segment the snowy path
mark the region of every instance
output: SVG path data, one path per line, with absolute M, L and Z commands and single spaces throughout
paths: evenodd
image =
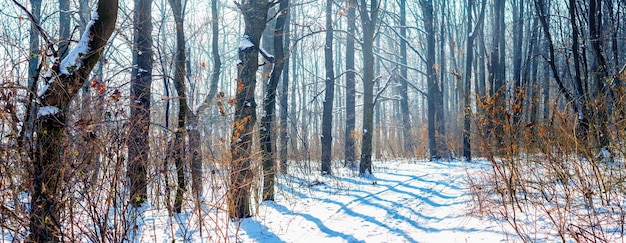
M 257 217 L 243 221 L 239 238 L 244 242 L 480 242 L 497 242 L 510 240 L 511 235 L 504 233 L 499 225 L 470 216 L 469 211 L 470 196 L 465 185 L 466 170 L 461 162 L 424 162 L 412 163 L 386 162 L 375 167 L 376 179 L 370 180 L 348 175 L 339 175 L 334 177 L 312 178 L 289 177 L 282 180 L 280 194 L 276 202 L 261 204 Z M 343 174 L 354 174 L 345 170 Z

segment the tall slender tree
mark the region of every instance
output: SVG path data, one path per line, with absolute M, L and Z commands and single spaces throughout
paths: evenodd
M 466 28 L 467 34 L 465 68 L 463 78 L 463 87 L 464 115 L 463 138 L 463 156 L 467 161 L 471 161 L 472 158 L 471 153 L 471 143 L 470 139 L 471 135 L 471 120 L 472 116 L 471 93 L 471 85 L 473 70 L 474 48 L 474 41 L 479 33 L 477 29 L 482 28 L 484 17 L 484 8 L 486 1 L 483 1 L 482 7 L 478 21 L 475 27 L 472 27 L 473 21 L 473 11 L 475 0 L 468 0 L 466 8 L 467 19 Z
M 274 151 L 275 141 L 274 121 L 276 105 L 276 96 L 278 84 L 285 65 L 284 44 L 284 30 L 289 4 L 289 0 L 281 0 L 279 7 L 279 12 L 275 23 L 275 27 L 273 33 L 273 48 L 275 52 L 274 61 L 275 61 L 267 87 L 263 105 L 264 115 L 261 119 L 260 140 L 263 159 L 263 173 L 264 177 L 263 184 L 263 200 L 273 201 L 275 196 L 274 193 L 275 175 L 277 170 Z
M 431 159 L 438 159 L 442 157 L 442 151 L 445 151 L 444 144 L 439 142 L 437 137 L 443 137 L 444 126 L 443 117 L 443 95 L 438 82 L 435 61 L 435 36 L 436 34 L 434 26 L 434 9 L 432 0 L 420 0 L 423 14 L 424 28 L 426 32 L 427 46 L 426 67 L 428 94 L 427 100 L 428 106 L 428 135 L 430 155 Z
M 414 150 L 414 141 L 411 132 L 412 128 L 411 127 L 408 91 L 408 70 L 407 43 L 403 40 L 407 40 L 407 35 L 406 4 L 406 0 L 400 0 L 400 35 L 402 39 L 400 42 L 400 95 L 401 96 L 400 105 L 402 115 L 403 133 L 403 138 L 405 154 L 412 155 Z
M 288 148 L 287 146 L 289 138 L 288 125 L 288 112 L 289 84 L 290 76 L 289 55 L 285 55 L 283 73 L 281 77 L 282 81 L 280 101 L 280 144 L 278 147 L 280 159 L 280 170 L 281 174 L 287 174 L 287 169 L 288 165 L 287 161 L 288 155 Z M 290 27 L 291 11 L 288 9 L 286 13 L 286 17 L 284 27 L 284 52 L 289 53 L 290 37 Z M 294 96 L 293 92 L 291 95 Z
M 344 148 L 345 154 L 345 165 L 353 167 L 356 160 L 356 151 L 354 131 L 356 126 L 355 101 L 355 82 L 356 84 L 355 57 L 356 9 L 356 0 L 349 0 L 347 7 L 347 27 L 348 36 L 346 40 L 346 52 L 345 56 L 346 66 L 346 93 L 345 102 L 346 108 L 345 131 L 345 144 Z
M 523 87 L 525 84 L 522 75 L 522 67 L 523 61 L 522 54 L 524 34 L 524 23 L 525 15 L 524 17 L 525 4 L 524 0 L 518 0 L 513 2 L 513 7 L 514 22 L 513 27 L 516 31 L 513 31 L 513 39 L 514 43 L 513 48 L 513 91 L 514 91 L 511 104 L 511 112 L 513 116 L 513 124 L 516 125 L 520 123 L 523 109 L 524 97 Z
M 59 0 L 58 4 L 59 8 L 59 35 L 58 48 L 59 58 L 64 58 L 68 53 L 68 47 L 70 42 L 71 34 L 70 30 L 71 28 L 71 23 L 70 0 Z
M 372 142 L 374 130 L 373 124 L 374 108 L 374 103 L 373 96 L 375 79 L 374 74 L 374 60 L 373 47 L 376 36 L 376 27 L 378 22 L 379 10 L 380 6 L 378 0 L 365 0 L 361 0 L 359 7 L 360 16 L 361 16 L 362 31 L 363 39 L 362 37 L 363 67 L 363 116 L 363 136 L 361 146 L 361 152 L 359 174 L 363 176 L 372 173 Z
M 102 51 L 114 29 L 117 18 L 118 0 L 99 0 L 87 29 L 83 34 L 77 46 L 60 62 L 55 63 L 50 72 L 43 76 L 44 84 L 41 91 L 42 95 L 40 100 L 41 104 L 36 121 L 36 131 L 37 135 L 36 148 L 31 155 L 33 161 L 30 221 L 30 233 L 27 242 L 60 242 L 62 222 L 60 217 L 62 209 L 61 195 L 62 179 L 61 181 L 62 171 L 69 166 L 63 162 L 62 155 L 63 148 L 67 145 L 66 131 L 66 117 L 64 113 L 71 101 L 83 84 L 96 63 Z
M 333 53 L 333 34 L 332 17 L 333 15 L 332 10 L 333 0 L 326 0 L 326 21 L 325 46 L 324 50 L 325 56 L 325 67 L 326 71 L 325 82 L 325 96 L 323 106 L 322 131 L 321 142 L 322 147 L 321 168 L 321 174 L 332 174 L 332 166 L 331 162 L 332 158 L 332 126 L 333 114 L 332 114 L 334 99 L 334 85 L 335 85 Z
M 608 66 L 605 56 L 604 58 L 603 46 L 604 46 L 602 34 L 603 26 L 603 12 L 602 3 L 605 1 L 595 0 L 591 0 L 589 3 L 589 19 L 588 23 L 589 27 L 589 37 L 591 44 L 592 56 L 590 69 L 595 88 L 594 96 L 599 107 L 596 108 L 594 116 L 597 134 L 598 146 L 603 149 L 608 149 L 609 143 L 610 141 L 608 125 L 609 119 L 610 91 L 606 80 L 608 76 Z
M 176 55 L 174 63 L 175 68 L 174 81 L 174 85 L 178 95 L 178 102 L 179 106 L 178 113 L 178 127 L 176 130 L 173 145 L 173 156 L 175 164 L 177 177 L 177 187 L 174 205 L 174 211 L 178 213 L 182 213 L 182 205 L 184 194 L 186 190 L 186 184 L 184 168 L 184 143 L 186 127 L 186 119 L 188 108 L 185 91 L 185 77 L 186 73 L 185 60 L 186 60 L 184 27 L 183 22 L 184 21 L 182 0 L 168 0 L 173 12 L 176 29 Z
M 493 126 L 490 131 L 495 136 L 497 145 L 502 145 L 503 133 L 503 126 L 505 121 L 506 105 L 505 65 L 505 5 L 506 1 L 494 1 L 493 8 L 494 17 L 493 24 L 493 48 L 490 54 L 490 61 L 491 101 L 491 106 L 493 117 L 490 117 Z
M 39 22 L 41 18 L 41 0 L 35 0 L 30 2 L 31 6 L 30 12 L 33 19 L 31 19 L 29 37 L 29 49 L 28 72 L 28 90 L 31 91 L 29 95 L 29 101 L 26 111 L 26 117 L 24 125 L 24 129 L 22 129 L 19 142 L 27 144 L 30 142 L 28 141 L 24 141 L 24 138 L 32 138 L 34 130 L 37 111 L 38 109 L 37 102 L 34 102 L 37 86 L 39 65 L 40 67 L 41 53 L 39 52 L 40 38 Z
M 153 67 L 152 52 L 152 21 L 151 12 L 152 0 L 134 0 L 135 8 L 133 17 L 134 30 L 133 70 L 132 71 L 130 97 L 131 101 L 130 133 L 128 145 L 128 168 L 127 173 L 130 180 L 130 201 L 133 206 L 138 207 L 147 199 L 147 170 L 150 149 L 149 142 L 152 72 Z

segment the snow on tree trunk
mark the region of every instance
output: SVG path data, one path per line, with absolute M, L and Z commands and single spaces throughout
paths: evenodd
M 67 140 L 65 131 L 66 121 L 64 112 L 70 101 L 81 87 L 98 60 L 114 29 L 117 17 L 118 0 L 100 0 L 97 5 L 97 10 L 93 12 L 91 19 L 86 30 L 78 44 L 61 63 L 56 63 L 44 77 L 46 85 L 41 97 L 41 107 L 48 107 L 40 111 L 36 119 L 37 126 L 36 131 L 37 137 L 35 148 L 31 156 L 33 162 L 30 221 L 30 234 L 27 241 L 32 242 L 60 242 L 62 223 L 61 214 L 63 207 L 60 194 L 63 172 L 68 167 L 61 158 L 63 149 L 71 142 Z

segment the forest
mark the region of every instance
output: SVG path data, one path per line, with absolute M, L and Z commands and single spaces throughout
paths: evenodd
M 445 169 L 461 175 L 450 188 L 467 192 L 455 199 L 468 205 L 469 216 L 499 222 L 511 241 L 623 242 L 626 231 L 626 118 L 626 0 L 331 0 L 321 1 L 299 0 L 0 0 L 0 144 L 0 242 L 146 242 L 148 224 L 140 219 L 150 212 L 164 213 L 150 220 L 168 219 L 164 232 L 193 221 L 197 236 L 188 239 L 176 233 L 155 241 L 218 242 L 264 242 L 259 239 L 240 239 L 237 233 L 247 218 L 258 219 L 266 207 L 282 208 L 289 193 L 294 194 L 295 178 L 307 178 L 308 193 L 326 188 L 334 193 L 352 193 L 350 184 L 373 193 L 382 186 L 397 190 L 390 182 L 394 168 L 409 168 L 413 183 L 422 169 L 441 174 L 442 184 L 446 182 Z M 320 223 L 318 228 L 351 242 L 371 242 L 356 233 L 353 239 Z M 422 189 L 446 198 L 429 186 Z M 404 234 L 406 242 L 422 242 Z M 272 231 L 269 223 L 260 228 Z M 400 219 L 412 224 L 405 214 Z

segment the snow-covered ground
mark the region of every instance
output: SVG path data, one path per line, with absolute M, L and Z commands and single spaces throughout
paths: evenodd
M 226 219 L 224 209 L 208 203 L 202 206 L 201 214 L 190 208 L 187 213 L 171 217 L 164 211 L 147 208 L 137 217 L 139 225 L 135 229 L 135 242 L 173 242 L 174 238 L 176 242 L 366 242 L 491 242 L 516 241 L 517 237 L 505 222 L 470 215 L 472 203 L 466 178 L 487 162 L 467 163 L 459 161 L 446 162 L 406 161 L 375 161 L 374 176 L 369 178 L 357 177 L 356 172 L 345 168 L 336 168 L 333 176 L 321 176 L 317 173 L 308 173 L 301 169 L 293 171 L 291 175 L 279 177 L 276 201 L 262 203 L 254 208 L 255 217 L 233 222 Z M 201 226 L 198 216 L 202 215 Z

